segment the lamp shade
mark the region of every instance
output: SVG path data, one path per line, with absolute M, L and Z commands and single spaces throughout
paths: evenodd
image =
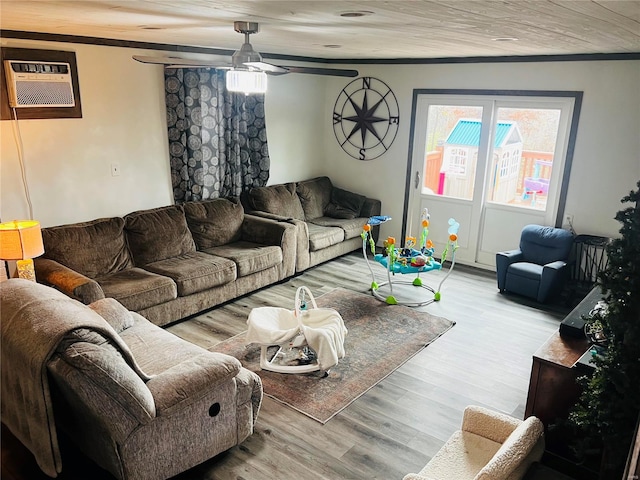
M 246 94 L 257 93 L 265 93 L 267 89 L 267 76 L 265 72 L 260 71 L 240 70 L 235 69 L 226 71 L 226 87 L 228 91 L 235 92 L 241 92 Z
M 44 249 L 40 224 L 38 221 L 28 220 L 17 220 L 0 224 L 0 259 L 5 260 L 18 260 L 31 259 L 39 256 L 44 253 Z

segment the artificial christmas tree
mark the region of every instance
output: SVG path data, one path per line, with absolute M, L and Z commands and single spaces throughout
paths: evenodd
M 575 427 L 575 449 L 584 455 L 595 449 L 600 449 L 601 461 L 600 479 L 621 479 L 640 411 L 640 180 L 637 185 L 638 189 L 622 199 L 623 203 L 633 203 L 628 207 L 618 212 L 615 218 L 622 223 L 621 237 L 613 240 L 607 249 L 609 260 L 608 266 L 598 277 L 606 305 L 589 317 L 585 317 L 587 328 L 601 328 L 602 334 L 606 339 L 598 355 L 594 356 L 595 369 L 592 375 L 581 379 L 583 391 L 579 401 L 571 412 L 569 420 Z

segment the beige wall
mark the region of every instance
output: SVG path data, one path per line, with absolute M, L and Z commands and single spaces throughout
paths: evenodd
M 148 68 L 131 60 L 131 51 L 127 49 L 67 44 L 15 41 L 8 43 L 3 41 L 3 46 L 70 50 L 76 52 L 83 115 L 81 119 L 20 120 L 0 122 L 2 202 L 0 213 L 3 221 L 29 216 L 20 174 L 18 148 L 13 132 L 19 130 L 22 140 L 25 169 L 33 206 L 33 216 L 46 226 L 125 214 L 132 210 L 171 203 L 171 196 L 161 68 Z M 116 177 L 111 176 L 111 165 L 114 161 L 120 165 L 121 175 Z
M 45 226 L 84 221 L 102 217 L 123 215 L 132 211 L 173 203 L 169 168 L 162 67 L 141 64 L 132 60 L 131 55 L 155 53 L 123 48 L 2 39 L 2 46 L 76 51 L 83 115 L 80 119 L 22 120 L 18 122 L 0 121 L 0 218 L 4 221 L 28 217 L 29 213 L 21 178 L 17 142 L 13 133 L 19 130 L 22 141 L 25 167 L 34 215 Z M 324 156 L 324 78 L 298 75 L 270 78 L 266 109 L 269 146 L 272 160 L 270 184 L 307 178 L 319 174 Z M 120 176 L 111 176 L 111 165 L 114 161 L 120 165 Z
M 353 159 L 343 153 L 335 140 L 331 142 L 332 133 L 327 134 L 327 168 L 335 182 L 381 198 L 384 213 L 393 217 L 393 221 L 383 225 L 381 235 L 401 237 L 402 216 L 409 145 L 410 123 L 413 89 L 559 90 L 584 92 L 582 107 L 565 211 L 574 215 L 574 227 L 578 233 L 616 236 L 621 225 L 613 219 L 617 211 L 621 209 L 620 199 L 633 189 L 640 178 L 640 61 L 598 61 L 592 62 L 506 63 L 405 66 L 359 66 L 360 75 L 378 77 L 392 88 L 400 105 L 400 127 L 395 141 L 390 149 L 378 159 L 364 162 Z M 328 85 L 327 124 L 336 97 L 347 82 L 332 79 Z
M 612 218 L 620 208 L 620 201 L 640 177 L 640 61 L 592 62 L 386 66 L 357 66 L 361 75 L 376 76 L 391 86 L 400 104 L 401 123 L 397 138 L 388 152 L 378 159 L 362 162 L 349 157 L 338 146 L 331 126 L 331 113 L 338 93 L 351 79 L 302 75 L 270 77 L 266 105 L 272 184 L 328 174 L 336 185 L 382 199 L 384 213 L 395 218 L 383 227 L 383 235 L 400 235 L 406 172 L 412 95 L 415 88 L 572 90 L 585 91 L 567 201 L 566 212 L 574 214 L 574 226 L 579 233 L 615 235 L 620 225 Z M 162 67 L 139 64 L 130 59 L 133 53 L 151 53 L 132 49 L 3 39 L 2 46 L 73 50 L 77 56 L 83 111 L 83 119 L 32 120 L 19 122 L 34 213 L 44 226 L 87 220 L 173 203 L 168 163 L 162 72 Z M 13 122 L 0 121 L 0 215 L 3 221 L 28 216 L 21 183 L 16 144 L 13 137 Z M 109 169 L 114 161 L 120 163 L 121 175 L 113 178 Z

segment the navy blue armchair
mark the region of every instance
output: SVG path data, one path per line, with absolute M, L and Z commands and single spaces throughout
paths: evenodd
M 500 292 L 506 291 L 532 298 L 541 303 L 546 302 L 552 295 L 561 291 L 567 278 L 569 268 L 568 263 L 574 237 L 572 233 L 566 230 L 557 228 L 537 225 L 527 225 L 522 230 L 519 249 L 496 253 L 496 263 L 497 281 Z

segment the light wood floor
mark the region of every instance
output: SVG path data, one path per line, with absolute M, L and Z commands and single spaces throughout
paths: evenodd
M 406 473 L 418 471 L 460 425 L 463 409 L 468 404 L 480 405 L 523 418 L 533 353 L 558 327 L 565 312 L 541 310 L 538 305 L 498 293 L 494 274 L 458 265 L 442 287 L 442 301 L 420 308 L 457 322 L 453 328 L 324 425 L 266 397 L 256 425 L 256 433 L 241 445 L 177 477 L 181 480 L 224 480 L 375 479 L 400 480 Z M 245 330 L 247 314 L 256 306 L 273 305 L 292 307 L 295 288 L 306 284 L 316 297 L 338 286 L 365 293 L 372 279 L 361 254 L 354 253 L 319 266 L 283 283 L 266 288 L 201 315 L 168 327 L 172 333 L 206 348 Z M 2 448 L 2 477 L 12 480 L 45 480 L 30 454 L 3 427 Z M 72 459 L 63 457 L 64 471 L 60 479 L 111 478 L 75 453 Z M 432 272 L 422 277 L 431 285 L 437 285 L 444 273 Z M 383 267 L 373 264 L 379 282 L 384 280 Z

